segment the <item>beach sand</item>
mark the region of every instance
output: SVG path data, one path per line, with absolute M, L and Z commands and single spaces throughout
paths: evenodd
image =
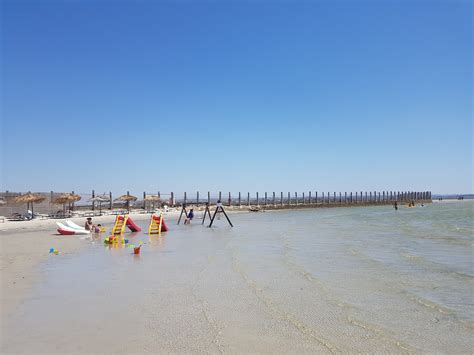
M 59 235 L 56 231 L 58 221 L 65 223 L 64 220 L 44 219 L 36 219 L 29 221 L 8 221 L 0 224 L 0 284 L 1 288 L 0 299 L 1 304 L 0 313 L 2 321 L 2 334 L 4 334 L 4 320 L 16 312 L 19 305 L 27 299 L 33 285 L 42 281 L 43 274 L 38 266 L 53 257 L 59 258 L 79 252 L 88 244 L 78 236 L 71 237 Z M 111 231 L 116 215 L 105 215 L 93 218 L 94 223 L 101 224 Z M 131 214 L 132 218 L 138 222 L 149 221 L 149 215 L 139 214 Z M 70 220 L 82 226 L 85 222 L 86 218 L 70 218 Z M 60 255 L 53 255 L 49 254 L 50 247 L 59 250 Z M 172 219 L 179 215 L 177 211 L 172 211 L 166 214 Z
M 57 227 L 56 222 L 64 222 L 64 219 L 36 219 L 29 221 L 6 221 L 0 224 L 1 286 L 4 291 L 1 294 L 1 314 L 10 314 L 32 284 L 37 281 L 41 274 L 38 269 L 38 265 L 52 256 L 48 253 L 50 248 L 58 249 L 62 255 L 66 255 L 79 252 L 86 244 L 80 238 L 85 236 L 68 237 L 59 235 L 56 231 Z M 103 225 L 110 232 L 115 220 L 116 215 L 93 216 L 93 223 Z M 150 218 L 150 214 L 133 213 L 129 215 L 145 229 Z M 182 210 L 174 208 L 164 214 L 165 218 L 175 224 Z M 82 227 L 87 219 L 83 217 L 68 218 Z M 233 211 L 228 209 L 228 213 L 236 213 L 243 210 L 236 209 Z M 196 213 L 203 209 L 195 208 Z M 183 216 L 181 223 L 185 220 Z
M 102 240 L 81 240 L 76 236 L 56 236 L 54 221 L 36 221 L 5 225 L 0 231 L 2 260 L 2 328 L 1 353 L 347 353 L 403 353 L 424 352 L 469 353 L 472 349 L 473 313 L 468 301 L 472 291 L 468 245 L 472 244 L 463 219 L 436 228 L 444 235 L 459 236 L 457 240 L 438 248 L 438 239 L 427 239 L 435 230 L 431 224 L 420 225 L 421 218 L 438 223 L 450 205 L 436 204 L 427 208 L 401 209 L 396 215 L 390 207 L 357 208 L 230 214 L 236 228 L 230 228 L 222 216 L 211 230 L 200 225 L 200 212 L 191 226 L 175 225 L 179 211 L 166 216 L 170 231 L 159 237 L 136 233 L 124 234 L 133 243 L 144 242 L 141 255 L 133 256 L 130 249 L 119 246 L 104 247 Z M 134 219 L 145 231 L 149 215 L 133 215 Z M 105 216 L 93 220 L 110 228 L 114 216 Z M 455 263 L 442 268 L 445 258 L 452 256 Z M 60 251 L 59 255 L 48 254 L 52 246 Z M 73 219 L 78 225 L 86 219 Z

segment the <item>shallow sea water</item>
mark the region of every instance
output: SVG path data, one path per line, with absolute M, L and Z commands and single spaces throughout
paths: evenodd
M 159 352 L 192 353 L 271 353 L 424 352 L 471 353 L 473 348 L 474 313 L 473 201 L 428 204 L 423 207 L 393 209 L 388 206 L 376 207 L 316 209 L 235 214 L 231 215 L 235 228 L 228 227 L 224 217 L 211 229 L 202 227 L 199 218 L 190 226 L 176 225 L 174 221 L 167 221 L 171 230 L 160 237 L 149 237 L 145 233 L 125 234 L 132 243 L 144 242 L 141 255 L 135 257 L 128 248 L 106 247 L 100 242 L 83 241 L 88 246 L 78 255 L 52 256 L 43 266 L 44 280 L 22 304 L 18 313 L 10 321 L 1 352 L 86 353 L 154 353 Z

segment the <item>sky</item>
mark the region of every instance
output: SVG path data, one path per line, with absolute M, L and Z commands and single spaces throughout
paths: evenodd
M 343 191 L 406 190 L 440 193 L 473 193 L 472 101 L 473 97 L 472 17 L 473 10 L 471 1 L 197 1 L 1 1 L 1 98 L 0 191 L 111 191 L 115 193 L 151 191 L 251 191 Z

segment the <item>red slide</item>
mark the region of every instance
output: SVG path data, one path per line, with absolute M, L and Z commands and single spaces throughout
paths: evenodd
M 168 228 L 165 222 L 164 218 L 163 218 L 161 227 L 161 231 L 164 232 L 168 231 Z M 159 224 L 160 220 L 160 217 L 155 215 L 152 216 L 152 217 L 156 222 L 157 223 Z
M 141 230 L 141 228 L 129 217 L 127 220 L 126 224 L 129 229 L 133 232 L 140 232 Z

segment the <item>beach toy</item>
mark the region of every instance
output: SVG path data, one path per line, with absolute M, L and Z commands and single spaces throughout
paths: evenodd
M 138 247 L 134 247 L 134 254 L 138 255 L 139 253 L 140 255 L 141 243 Z
M 54 251 L 55 256 L 56 255 L 60 254 L 59 253 L 59 252 L 56 248 Z
M 125 244 L 128 244 L 129 242 L 129 240 L 127 239 L 125 239 Z
M 49 253 L 54 253 L 55 248 L 54 250 L 54 248 L 50 248 Z

